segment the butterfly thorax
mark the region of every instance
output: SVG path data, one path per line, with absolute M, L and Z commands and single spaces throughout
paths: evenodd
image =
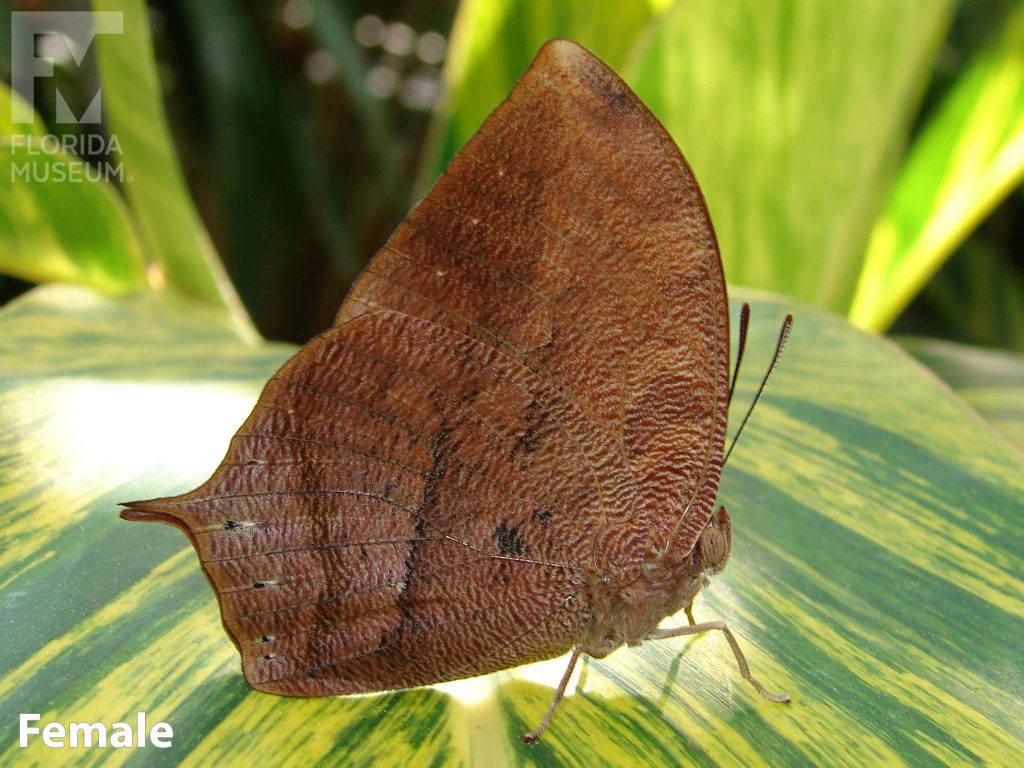
M 580 644 L 588 655 L 598 658 L 604 657 L 623 644 L 640 645 L 663 619 L 689 607 L 702 587 L 708 583 L 709 577 L 723 570 L 731 549 L 731 525 L 724 506 L 712 519 L 686 557 L 673 563 L 666 562 L 660 551 L 652 550 L 638 577 L 626 584 L 617 584 L 608 575 L 595 579 L 590 588 L 592 616 L 587 633 Z

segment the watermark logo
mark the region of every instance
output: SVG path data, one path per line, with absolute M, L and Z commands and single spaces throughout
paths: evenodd
M 35 182 L 132 181 L 125 176 L 123 163 L 114 160 L 121 149 L 116 135 L 104 135 L 99 129 L 103 116 L 103 87 L 98 87 L 86 106 L 76 115 L 65 96 L 56 85 L 55 60 L 59 59 L 80 69 L 97 35 L 124 34 L 124 17 L 122 12 L 12 12 L 11 17 L 11 86 L 20 97 L 11 97 L 10 119 L 14 126 L 33 124 L 37 103 L 37 80 L 53 79 L 53 103 L 49 105 L 56 124 L 68 128 L 62 135 L 38 135 L 32 131 L 3 137 L 11 156 L 10 181 Z
M 97 34 L 123 34 L 123 12 L 12 12 L 11 17 L 11 85 L 25 101 L 11 100 L 11 119 L 14 124 L 32 123 L 35 104 L 35 81 L 39 78 L 50 78 L 54 76 L 54 58 L 50 56 L 37 56 L 36 42 L 40 37 L 62 40 L 76 65 L 80 67 Z M 100 123 L 102 115 L 102 90 L 100 86 L 81 115 L 76 118 L 61 92 L 55 90 L 57 123 Z

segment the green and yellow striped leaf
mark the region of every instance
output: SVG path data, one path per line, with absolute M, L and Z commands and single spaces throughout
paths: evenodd
M 527 747 L 518 736 L 540 719 L 563 668 L 560 660 L 444 686 L 358 697 L 295 701 L 249 691 L 190 545 L 173 528 L 122 523 L 116 501 L 181 491 L 206 478 L 267 378 L 292 350 L 279 346 L 244 347 L 223 319 L 165 294 L 115 300 L 79 288 L 52 286 L 36 290 L 0 311 L 0 528 L 0 763 L 71 761 L 162 764 L 516 765 L 857 765 L 1016 765 L 1024 758 L 1024 525 L 1024 460 L 932 375 L 893 344 L 858 331 L 831 315 L 754 295 L 751 351 L 736 402 L 748 402 L 786 308 L 797 314 L 790 346 L 725 474 L 722 493 L 735 525 L 733 559 L 696 605 L 697 619 L 723 618 L 734 628 L 762 682 L 794 696 L 790 706 L 767 703 L 742 681 L 722 636 L 647 644 L 586 665 L 541 742 Z M 40 712 L 44 721 L 132 721 L 139 710 L 173 725 L 172 749 L 52 752 L 37 742 L 24 751 L 17 746 L 17 713 Z
M 938 339 L 903 337 L 898 340 L 903 348 L 937 374 L 962 398 L 1009 440 L 1024 452 L 1024 357 L 1001 350 L 978 348 Z

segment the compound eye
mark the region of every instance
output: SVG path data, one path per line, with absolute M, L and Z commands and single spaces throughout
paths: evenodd
M 710 524 L 704 529 L 699 539 L 699 552 L 704 570 L 714 570 L 723 564 L 728 557 L 730 546 L 724 531 Z

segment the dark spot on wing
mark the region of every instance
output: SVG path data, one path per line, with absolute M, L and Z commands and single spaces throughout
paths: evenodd
M 520 456 L 528 455 L 536 451 L 540 444 L 540 431 L 550 417 L 550 412 L 544 409 L 542 405 L 536 400 L 531 400 L 527 407 L 524 418 L 526 425 L 525 429 L 518 434 L 510 452 L 510 460 L 514 461 Z
M 525 546 L 519 534 L 519 530 L 517 526 L 512 526 L 503 521 L 495 530 L 494 534 L 500 553 L 506 556 L 517 556 L 522 555 L 525 551 Z
M 630 110 L 631 106 L 628 96 L 628 92 L 622 83 L 612 79 L 602 72 L 598 71 L 584 64 L 579 70 L 581 75 L 588 85 L 597 95 L 601 97 L 610 108 L 618 112 L 626 112 Z
M 546 525 L 553 517 L 552 513 L 546 509 L 535 509 L 532 514 L 532 518 L 542 525 Z

